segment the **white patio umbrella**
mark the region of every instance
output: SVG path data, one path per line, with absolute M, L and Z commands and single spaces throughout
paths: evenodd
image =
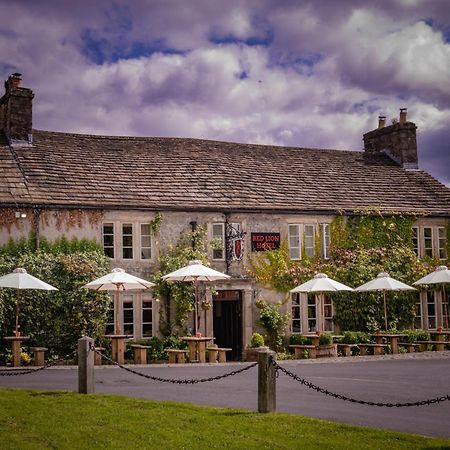
M 320 299 L 322 312 L 322 316 L 324 317 L 324 301 L 323 294 L 327 292 L 352 291 L 354 290 L 352 288 L 330 278 L 324 273 L 317 273 L 313 278 L 306 282 L 290 290 L 291 293 L 314 293 L 320 295 Z
M 384 310 L 385 328 L 387 331 L 387 316 L 386 293 L 388 291 L 411 291 L 416 289 L 395 279 L 391 278 L 387 272 L 380 272 L 376 278 L 356 288 L 355 287 L 355 291 L 363 292 L 374 291 L 383 291 Z
M 156 285 L 153 283 L 127 273 L 122 268 L 116 268 L 106 275 L 87 283 L 84 287 L 99 291 L 112 290 L 116 291 L 114 310 L 115 316 L 115 334 L 119 334 L 119 297 L 120 291 L 130 290 L 148 289 Z
M 206 281 L 208 282 L 229 279 L 230 276 L 212 269 L 206 266 L 204 266 L 200 260 L 192 260 L 185 266 L 175 271 L 163 276 L 162 279 L 172 281 L 193 282 L 194 284 L 195 293 L 194 314 L 195 314 L 194 321 L 194 332 L 197 333 L 199 320 L 198 313 L 198 283 L 201 281 Z
M 17 290 L 16 305 L 15 330 L 15 335 L 20 336 L 19 327 L 19 312 L 20 290 L 25 289 L 52 290 L 58 290 L 58 289 L 47 283 L 27 273 L 26 269 L 22 268 L 17 268 L 11 273 L 0 277 L 0 287 L 7 288 L 12 288 Z
M 417 281 L 412 284 L 415 285 L 442 285 L 442 291 L 443 295 L 442 300 L 443 307 L 448 307 L 448 305 L 445 301 L 446 297 L 445 284 L 450 284 L 450 270 L 446 266 L 442 265 L 438 267 L 433 272 L 423 277 Z M 448 315 L 448 309 L 446 315 L 444 310 L 444 315 L 447 319 Z M 448 329 L 448 323 L 443 325 Z

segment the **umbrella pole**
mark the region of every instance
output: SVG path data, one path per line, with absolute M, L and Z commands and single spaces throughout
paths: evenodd
M 17 289 L 16 304 L 16 308 L 15 327 L 15 336 L 19 336 L 20 335 L 19 328 L 19 295 L 20 297 L 19 289 Z
M 384 303 L 384 312 L 385 326 L 385 330 L 389 329 L 388 328 L 387 319 L 387 313 L 386 296 L 386 292 L 384 289 L 383 293 Z
M 446 293 L 445 286 L 444 284 L 442 287 L 442 296 L 443 294 L 442 301 L 443 309 L 444 321 L 444 325 L 445 329 L 448 329 L 448 301 L 446 297 Z
M 115 294 L 114 302 L 115 326 L 115 334 L 118 335 L 120 334 L 120 330 L 119 313 L 119 303 L 120 287 L 121 286 L 117 285 L 116 296 Z
M 195 317 L 194 318 L 194 334 L 196 335 L 198 331 L 199 322 L 198 311 L 198 282 L 196 279 L 194 282 L 195 294 L 194 313 Z

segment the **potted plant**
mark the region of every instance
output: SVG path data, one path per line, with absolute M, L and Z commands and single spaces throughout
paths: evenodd
M 258 353 L 262 351 L 268 350 L 268 346 L 264 346 L 265 341 L 263 336 L 259 333 L 256 332 L 252 334 L 250 343 L 250 347 L 247 347 L 245 351 L 246 357 L 246 361 L 253 361 L 253 362 L 258 360 Z

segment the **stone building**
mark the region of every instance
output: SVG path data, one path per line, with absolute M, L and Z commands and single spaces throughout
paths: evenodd
M 248 345 L 257 317 L 255 298 L 265 291 L 247 276 L 245 268 L 249 255 L 288 239 L 291 259 L 300 259 L 303 254 L 312 255 L 317 247 L 315 241 L 320 235 L 323 257 L 328 258 L 330 221 L 338 214 L 351 215 L 363 208 L 377 208 L 385 213 L 394 212 L 416 213 L 422 216 L 415 225 L 417 254 L 446 259 L 445 228 L 450 220 L 450 190 L 418 168 L 415 124 L 406 120 L 406 110 L 402 110 L 399 122 L 386 127 L 383 116 L 379 122 L 379 128 L 364 135 L 364 151 L 344 151 L 243 144 L 196 139 L 95 136 L 36 130 L 32 129 L 32 91 L 20 86 L 20 74 L 13 74 L 5 83 L 6 92 L 0 100 L 0 246 L 12 238 L 26 237 L 33 231 L 38 239 L 42 237 L 52 240 L 60 236 L 94 239 L 102 244 L 114 267 L 120 267 L 138 276 L 149 278 L 156 269 L 159 253 L 178 240 L 181 234 L 199 225 L 207 226 L 208 241 L 223 242 L 223 248 L 209 246 L 208 251 L 212 267 L 232 275 L 230 280 L 215 284 L 219 294 L 212 299 L 213 306 L 200 321 L 202 333 L 213 333 L 219 345 L 232 346 L 236 357 Z M 121 307 L 121 330 L 139 337 L 158 334 L 158 304 L 152 301 L 152 293 L 126 292 Z M 332 304 L 327 308 L 328 316 L 323 318 L 316 303 L 310 309 L 305 301 L 287 307 L 297 308 L 294 329 L 307 331 L 323 325 L 332 327 Z M 422 297 L 422 327 L 435 328 L 443 323 L 442 298 L 437 295 Z M 151 225 L 157 214 L 162 216 L 161 229 L 156 236 Z M 240 233 L 245 233 L 242 250 L 239 241 Z M 271 298 L 282 298 L 271 292 Z

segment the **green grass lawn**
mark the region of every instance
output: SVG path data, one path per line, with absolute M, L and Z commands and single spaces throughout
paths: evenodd
M 401 449 L 450 448 L 450 440 L 432 439 L 401 433 L 382 431 L 361 427 L 344 425 L 282 413 L 260 414 L 244 410 L 206 407 L 168 402 L 158 402 L 108 395 L 85 395 L 67 392 L 0 389 L 0 446 L 1 450 L 14 449 L 164 449 L 210 449 L 219 448 L 252 449 L 359 449 Z

